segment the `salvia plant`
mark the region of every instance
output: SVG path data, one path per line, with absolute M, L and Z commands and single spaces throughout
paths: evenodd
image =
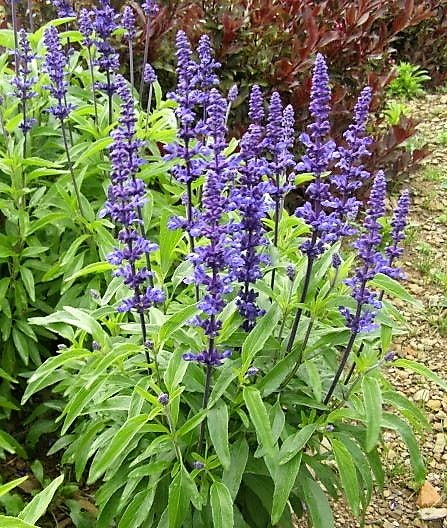
M 19 406 L 16 389 L 27 381 L 22 405 L 39 404 L 31 440 L 46 431 L 61 435 L 49 451 L 73 466 L 76 481 L 94 486 L 98 513 L 96 528 L 292 527 L 295 516 L 307 515 L 315 528 L 335 526 L 328 498 L 343 496 L 362 525 L 375 486 L 385 484 L 380 452 L 384 429 L 398 431 L 408 448 L 416 487 L 424 481 L 425 470 L 415 435 L 429 425 L 420 410 L 394 389 L 384 374 L 388 365 L 412 369 L 445 386 L 445 382 L 420 364 L 393 357 L 392 337 L 405 331 L 406 324 L 392 299 L 418 304 L 399 282 L 404 276 L 398 265 L 411 196 L 404 190 L 393 213 L 387 210 L 385 172 L 369 173 L 364 167 L 372 141 L 367 132 L 371 88 L 362 89 L 341 145 L 331 139 L 329 73 L 324 55 L 316 55 L 310 103 L 310 125 L 296 138 L 293 107 L 285 105 L 275 91 L 268 100 L 258 85 L 251 87 L 247 129 L 239 140 L 229 136 L 227 121 L 238 92 L 235 86 L 226 94 L 220 89 L 219 68 L 208 36 L 201 37 L 195 50 L 182 31 L 177 34 L 177 87 L 164 101 L 154 68 L 144 58 L 139 94 L 133 65 L 134 11 L 127 5 L 120 16 L 106 0 L 92 10 L 81 10 L 75 26 L 72 6 L 58 1 L 59 18 L 33 34 L 8 32 L 4 44 L 16 52 L 0 56 L 1 105 L 0 168 L 1 232 L 0 237 L 0 329 L 3 346 L 1 369 L 4 417 Z M 120 72 L 116 42 L 122 36 L 129 47 L 129 82 Z M 305 200 L 294 212 L 284 206 L 289 190 L 305 184 Z M 26 455 L 21 445 L 10 435 L 0 431 L 0 449 Z M 159 7 L 145 1 L 146 38 Z M 365 204 L 357 197 L 369 189 Z

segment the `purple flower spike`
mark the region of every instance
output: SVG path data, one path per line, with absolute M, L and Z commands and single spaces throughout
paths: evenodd
M 155 70 L 149 63 L 145 65 L 143 74 L 144 76 L 144 82 L 149 85 L 154 84 L 157 80 L 157 76 Z
M 88 48 L 94 44 L 93 36 L 94 30 L 93 23 L 93 19 L 94 13 L 86 8 L 82 8 L 79 13 L 78 22 L 80 32 L 83 37 L 83 45 Z
M 372 142 L 372 138 L 365 135 L 367 122 L 369 115 L 369 108 L 372 95 L 371 87 L 367 87 L 362 90 L 354 110 L 354 118 L 353 122 L 343 136 L 347 145 L 339 148 L 335 155 L 339 160 L 336 165 L 337 172 L 331 180 L 335 187 L 338 195 L 325 201 L 323 205 L 332 209 L 340 217 L 340 228 L 338 232 L 338 236 L 351 236 L 355 233 L 355 229 L 348 222 L 356 218 L 361 203 L 355 196 L 356 191 L 361 188 L 364 182 L 370 177 L 370 173 L 366 170 L 363 164 L 363 159 L 371 155 L 368 147 Z
M 351 295 L 357 303 L 357 308 L 355 313 L 345 307 L 339 309 L 346 320 L 346 324 L 353 334 L 357 334 L 363 331 L 372 331 L 375 327 L 374 322 L 376 311 L 382 306 L 376 294 L 368 288 L 367 284 L 384 267 L 384 259 L 378 248 L 382 240 L 380 218 L 384 216 L 385 212 L 386 180 L 383 172 L 379 171 L 376 176 L 372 187 L 368 204 L 368 208 L 364 222 L 364 231 L 352 245 L 357 249 L 360 263 L 353 277 L 345 281 L 352 289 Z
M 17 75 L 12 81 L 14 88 L 14 95 L 19 99 L 22 106 L 22 112 L 23 118 L 19 127 L 25 135 L 32 127 L 37 120 L 27 117 L 26 109 L 27 101 L 33 98 L 36 94 L 32 89 L 36 81 L 31 75 L 31 62 L 37 56 L 32 52 L 26 31 L 21 29 L 18 34 L 18 48 L 16 51 L 17 71 Z
M 257 318 L 265 313 L 257 305 L 256 301 L 258 295 L 252 287 L 262 276 L 261 264 L 266 262 L 266 256 L 261 253 L 262 248 L 267 245 L 263 222 L 269 208 L 266 200 L 267 194 L 274 189 L 264 178 L 270 175 L 269 164 L 263 155 L 263 143 L 265 128 L 262 124 L 262 96 L 259 87 L 255 85 L 252 89 L 250 97 L 249 115 L 254 119 L 247 131 L 243 136 L 240 143 L 240 157 L 243 163 L 239 169 L 239 177 L 236 185 L 230 196 L 232 207 L 238 211 L 241 217 L 240 223 L 235 227 L 233 236 L 234 244 L 238 249 L 240 255 L 239 259 L 235 260 L 234 277 L 242 285 L 236 302 L 240 313 L 244 319 L 243 327 L 247 332 L 254 327 Z
M 228 94 L 227 98 L 230 103 L 234 103 L 238 96 L 238 87 L 235 83 L 230 89 L 228 92 Z
M 197 49 L 197 53 L 199 58 L 199 62 L 197 70 L 197 84 L 202 89 L 205 104 L 207 99 L 209 90 L 215 85 L 219 84 L 219 78 L 215 72 L 217 70 L 221 67 L 221 64 L 214 59 L 214 53 L 209 36 L 205 34 L 200 37 Z
M 136 117 L 133 100 L 129 86 L 122 76 L 118 75 L 116 80 L 117 92 L 121 99 L 121 110 L 118 126 L 111 134 L 113 142 L 110 148 L 110 157 L 112 165 L 111 182 L 108 192 L 108 199 L 100 216 L 109 216 L 113 222 L 122 228 L 118 234 L 118 240 L 121 245 L 108 255 L 107 259 L 111 264 L 120 266 L 114 274 L 123 278 L 124 284 L 134 291 L 132 297 L 125 299 L 118 308 L 117 312 L 127 312 L 133 310 L 141 314 L 155 304 L 163 302 L 164 298 L 163 292 L 151 286 L 150 281 L 151 273 L 148 268 L 138 266 L 141 259 L 157 249 L 157 245 L 150 242 L 142 236 L 139 228 L 141 223 L 141 209 L 146 200 L 146 188 L 144 182 L 136 177 L 143 162 L 138 150 L 142 147 L 143 142 L 135 138 L 136 132 Z
M 67 56 L 62 47 L 57 29 L 53 26 L 49 26 L 45 31 L 44 36 L 44 41 L 47 51 L 44 60 L 44 69 L 50 78 L 51 84 L 47 87 L 50 93 L 56 100 L 56 104 L 49 108 L 49 112 L 53 114 L 58 119 L 63 120 L 67 118 L 74 106 L 66 103 L 66 97 L 68 84 L 65 78 L 65 70 L 67 63 Z
M 56 9 L 58 18 L 74 17 L 77 15 L 76 14 L 73 8 L 70 3 L 66 0 L 53 0 L 52 4 Z
M 131 6 L 126 5 L 123 10 L 122 15 L 121 23 L 126 32 L 125 34 L 125 38 L 128 42 L 134 40 L 136 35 L 136 20 L 134 12 Z
M 227 194 L 229 181 L 234 177 L 234 161 L 223 154 L 227 146 L 225 120 L 227 102 L 214 87 L 210 94 L 206 127 L 210 143 L 211 155 L 204 167 L 205 181 L 202 200 L 202 211 L 197 211 L 190 231 L 192 236 L 207 240 L 207 244 L 198 246 L 190 257 L 194 267 L 193 283 L 204 286 L 205 293 L 198 303 L 204 316 L 195 318 L 194 323 L 202 328 L 209 339 L 209 348 L 199 354 L 185 354 L 184 359 L 188 361 L 196 361 L 211 366 L 219 366 L 223 360 L 231 355 L 230 351 L 219 352 L 214 345 L 214 341 L 221 327 L 221 322 L 216 318 L 225 307 L 224 294 L 230 291 L 230 278 L 229 271 L 234 264 L 233 259 L 237 251 L 232 250 L 229 240 L 229 226 L 226 222 L 225 215 L 228 211 L 229 201 Z
M 105 72 L 108 79 L 107 83 L 98 83 L 98 87 L 106 92 L 109 97 L 115 93 L 115 87 L 111 77 L 115 73 L 119 71 L 119 55 L 113 46 L 110 42 L 112 34 L 118 27 L 118 16 L 116 12 L 110 4 L 109 0 L 101 0 L 100 7 L 94 9 L 94 30 L 97 37 L 95 41 L 98 53 L 98 57 L 94 63 Z
M 386 265 L 382 268 L 381 272 L 397 279 L 401 278 L 401 279 L 405 278 L 405 275 L 400 268 L 393 267 L 394 260 L 402 255 L 404 250 L 399 244 L 405 239 L 405 228 L 407 224 L 407 220 L 410 204 L 410 195 L 409 190 L 404 190 L 401 194 L 391 222 L 392 230 L 391 232 L 392 244 L 387 247 L 385 251 L 388 258 Z
M 307 133 L 300 134 L 300 140 L 307 150 L 296 168 L 300 171 L 312 173 L 315 178 L 306 191 L 309 200 L 304 206 L 297 209 L 295 214 L 303 219 L 311 227 L 312 233 L 311 239 L 302 244 L 300 249 L 313 260 L 323 253 L 327 245 L 335 241 L 337 237 L 338 218 L 335 213 L 326 213 L 323 208 L 323 203 L 331 199 L 329 183 L 323 181 L 322 176 L 329 168 L 330 163 L 333 159 L 336 146 L 334 142 L 327 138 L 330 131 L 329 115 L 331 94 L 329 86 L 329 78 L 326 63 L 322 55 L 318 54 L 316 58 L 311 91 L 310 113 L 314 122 L 307 127 Z
M 152 0 L 145 0 L 142 4 L 142 8 L 145 15 L 150 18 L 154 17 L 159 13 L 160 9 L 159 5 L 157 3 Z
M 197 106 L 201 100 L 201 91 L 197 89 L 197 65 L 192 58 L 192 49 L 185 32 L 179 31 L 176 36 L 177 76 L 177 84 L 176 91 L 168 94 L 168 98 L 177 102 L 176 114 L 178 123 L 178 129 L 177 136 L 179 140 L 167 146 L 166 160 L 178 159 L 179 161 L 170 172 L 178 182 L 187 186 L 188 192 L 184 199 L 188 219 L 174 218 L 170 220 L 170 227 L 174 229 L 181 227 L 189 230 L 192 224 L 192 208 L 190 187 L 192 183 L 203 174 L 204 158 L 209 152 L 202 143 L 203 131 L 203 125 L 197 115 Z

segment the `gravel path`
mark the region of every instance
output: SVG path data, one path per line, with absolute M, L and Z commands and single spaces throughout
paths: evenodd
M 424 305 L 420 311 L 406 304 L 399 305 L 409 322 L 410 332 L 394 346 L 398 356 L 419 361 L 447 380 L 447 165 L 447 94 L 427 95 L 407 105 L 411 108 L 411 115 L 421 121 L 418 130 L 419 139 L 428 143 L 432 154 L 424 160 L 420 168 L 411 176 L 409 182 L 412 194 L 412 203 L 406 250 L 403 260 L 403 266 L 407 274 L 407 287 Z M 447 528 L 447 520 L 421 521 L 416 501 L 419 495 L 412 486 L 408 454 L 404 446 L 395 434 L 386 432 L 384 454 L 387 473 L 387 481 L 385 490 L 376 494 L 368 511 L 366 526 L 374 528 Z M 417 375 L 401 369 L 390 367 L 387 372 L 387 377 L 397 390 L 408 396 L 427 413 L 432 430 L 419 436 L 420 445 L 427 467 L 427 480 L 442 497 L 442 502 L 436 506 L 447 506 L 447 452 L 446 443 L 447 421 L 447 396 L 440 388 Z M 335 507 L 337 528 L 359 528 L 359 522 L 354 519 L 345 505 L 338 503 Z M 302 520 L 299 528 L 307 526 Z

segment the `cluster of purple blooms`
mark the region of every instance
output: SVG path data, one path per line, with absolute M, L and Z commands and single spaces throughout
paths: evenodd
M 53 3 L 53 7 L 57 10 L 57 14 L 58 18 L 74 17 L 76 14 L 70 2 L 66 0 L 53 0 L 52 5 Z
M 57 102 L 49 108 L 49 112 L 61 121 L 65 120 L 75 106 L 67 102 L 67 92 L 68 84 L 65 73 L 67 62 L 67 56 L 63 49 L 57 29 L 53 26 L 49 26 L 45 31 L 44 36 L 44 43 L 47 49 L 44 60 L 44 68 L 50 79 L 51 83 L 48 87 L 49 92 Z
M 164 296 L 162 291 L 151 286 L 151 271 L 145 266 L 139 268 L 139 262 L 159 247 L 145 238 L 141 233 L 140 226 L 142 222 L 140 212 L 146 200 L 146 188 L 144 182 L 137 175 L 143 162 L 139 154 L 143 142 L 136 138 L 136 118 L 133 100 L 128 83 L 122 76 L 118 75 L 116 80 L 117 92 L 121 100 L 121 110 L 117 128 L 112 133 L 113 143 L 110 149 L 110 157 L 112 165 L 111 178 L 111 184 L 108 191 L 108 198 L 101 215 L 110 217 L 113 222 L 121 228 L 118 234 L 119 247 L 110 254 L 107 259 L 111 264 L 119 266 L 115 274 L 123 278 L 124 283 L 133 291 L 133 295 L 122 302 L 117 311 L 126 312 L 134 310 L 141 315 L 149 308 L 157 303 L 163 302 Z
M 36 120 L 27 116 L 26 107 L 27 101 L 33 98 L 36 94 L 32 89 L 36 81 L 32 75 L 31 64 L 36 55 L 32 52 L 30 44 L 25 30 L 21 29 L 18 34 L 18 49 L 16 50 L 17 74 L 12 81 L 14 88 L 14 95 L 21 101 L 23 118 L 19 127 L 25 134 L 30 131 Z

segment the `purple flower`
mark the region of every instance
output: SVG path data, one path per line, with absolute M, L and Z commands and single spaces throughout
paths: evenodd
M 197 66 L 192 57 L 192 48 L 184 31 L 179 31 L 176 36 L 177 74 L 177 84 L 176 91 L 168 94 L 168 98 L 177 102 L 176 114 L 178 123 L 177 141 L 166 146 L 167 155 L 165 159 L 170 160 L 174 159 L 179 160 L 170 172 L 179 183 L 186 184 L 188 191 L 184 198 L 187 214 L 187 219 L 179 218 L 173 218 L 170 222 L 170 228 L 175 229 L 181 227 L 189 230 L 192 220 L 191 183 L 203 174 L 204 157 L 209 154 L 209 150 L 205 148 L 201 140 L 203 133 L 203 125 L 197 115 L 197 107 L 201 99 L 201 93 L 196 84 L 197 80 Z
M 58 18 L 74 17 L 77 15 L 76 14 L 73 8 L 70 3 L 66 0 L 53 0 L 52 4 L 57 10 L 57 14 Z
M 148 17 L 154 17 L 159 13 L 160 9 L 159 5 L 157 3 L 152 0 L 145 0 L 142 4 L 141 8 L 142 7 L 144 14 Z
M 365 135 L 369 109 L 372 95 L 371 87 L 367 87 L 362 90 L 354 110 L 354 118 L 353 122 L 343 136 L 346 143 L 345 147 L 339 147 L 334 157 L 339 160 L 336 165 L 337 173 L 331 177 L 331 181 L 336 190 L 336 194 L 325 201 L 323 205 L 333 210 L 338 216 L 340 220 L 340 227 L 338 231 L 338 237 L 351 236 L 355 233 L 355 229 L 349 225 L 349 221 L 357 217 L 359 207 L 361 203 L 355 196 L 356 192 L 370 176 L 363 164 L 363 159 L 371 155 L 368 147 L 372 142 L 372 138 Z
M 155 70 L 149 63 L 145 65 L 143 74 L 144 78 L 144 82 L 149 85 L 154 84 L 157 80 L 157 76 Z
M 93 36 L 94 32 L 93 19 L 94 13 L 86 8 L 82 8 L 79 13 L 78 20 L 79 30 L 83 37 L 83 45 L 88 48 L 94 44 Z
M 44 60 L 44 69 L 49 76 L 51 83 L 47 88 L 52 96 L 56 99 L 56 104 L 49 108 L 49 112 L 53 114 L 57 119 L 63 120 L 67 118 L 74 107 L 72 104 L 67 104 L 66 99 L 68 83 L 65 78 L 65 70 L 67 63 L 67 56 L 62 47 L 57 29 L 53 26 L 49 26 L 44 33 L 44 43 L 47 49 Z
M 399 246 L 405 237 L 405 228 L 407 224 L 407 220 L 410 204 L 410 194 L 408 190 L 404 190 L 401 194 L 391 222 L 392 229 L 391 234 L 392 242 L 385 250 L 388 260 L 381 270 L 381 272 L 389 276 L 397 279 L 406 277 L 400 268 L 393 267 L 394 260 L 403 254 L 403 248 Z
M 131 6 L 126 5 L 123 11 L 121 21 L 122 27 L 126 30 L 125 36 L 126 41 L 133 41 L 136 35 L 136 20 L 134 12 Z
M 199 59 L 196 75 L 196 81 L 198 86 L 202 91 L 202 96 L 201 101 L 205 109 L 209 95 L 209 90 L 214 86 L 219 85 L 219 76 L 214 72 L 221 67 L 221 64 L 214 59 L 214 53 L 209 36 L 205 34 L 200 37 L 197 49 L 197 52 Z
M 204 167 L 205 181 L 202 200 L 202 211 L 197 211 L 190 232 L 196 238 L 206 241 L 205 244 L 197 246 L 190 258 L 194 266 L 193 282 L 204 287 L 204 293 L 198 304 L 202 312 L 202 317 L 196 317 L 194 323 L 202 328 L 209 339 L 209 348 L 198 354 L 188 353 L 183 356 L 186 361 L 196 361 L 211 366 L 217 366 L 232 353 L 228 350 L 220 352 L 214 344 L 222 323 L 216 318 L 225 306 L 224 294 L 231 290 L 229 271 L 233 265 L 232 259 L 235 253 L 229 242 L 229 227 L 225 216 L 228 210 L 229 200 L 227 194 L 229 182 L 234 178 L 235 161 L 226 157 L 224 152 L 227 146 L 225 119 L 227 103 L 214 87 L 210 94 L 206 127 L 210 141 L 211 154 Z
M 136 177 L 143 162 L 138 152 L 144 143 L 136 138 L 136 117 L 132 95 L 129 86 L 123 77 L 118 75 L 116 80 L 117 92 L 121 99 L 121 110 L 117 128 L 111 134 L 113 142 L 110 148 L 110 158 L 112 166 L 111 177 L 111 184 L 108 191 L 108 199 L 100 216 L 109 216 L 113 222 L 122 228 L 118 234 L 118 240 L 120 244 L 106 259 L 111 263 L 120 267 L 114 274 L 123 278 L 123 282 L 133 291 L 132 297 L 125 299 L 118 308 L 118 312 L 126 312 L 134 310 L 141 314 L 156 303 L 164 302 L 164 293 L 150 285 L 151 272 L 144 266 L 138 266 L 141 259 L 157 249 L 157 245 L 144 238 L 138 229 L 141 223 L 141 209 L 146 200 L 146 188 L 144 182 Z
M 25 135 L 33 126 L 36 120 L 27 117 L 26 108 L 27 101 L 36 96 L 32 88 L 37 80 L 31 76 L 31 62 L 36 56 L 32 51 L 28 39 L 26 31 L 21 29 L 18 34 L 18 49 L 16 50 L 17 74 L 12 81 L 14 88 L 14 94 L 19 100 L 21 104 L 23 117 L 19 127 Z
M 357 334 L 363 331 L 369 331 L 375 328 L 374 321 L 377 309 L 381 308 L 381 303 L 374 292 L 368 288 L 368 282 L 373 279 L 376 274 L 381 271 L 384 264 L 384 259 L 378 248 L 382 240 L 380 218 L 384 216 L 385 212 L 386 180 L 383 172 L 379 171 L 374 180 L 369 199 L 368 208 L 364 222 L 364 230 L 353 244 L 358 252 L 359 265 L 356 269 L 354 276 L 345 282 L 352 288 L 351 294 L 357 304 L 356 312 L 341 306 L 340 311 L 346 320 L 346 324 L 353 334 Z
M 235 83 L 230 89 L 228 92 L 227 98 L 230 103 L 232 103 L 237 99 L 238 95 L 238 87 Z
M 270 175 L 269 164 L 263 155 L 263 143 L 265 128 L 262 124 L 263 111 L 262 94 L 259 88 L 256 84 L 252 89 L 250 95 L 249 114 L 253 120 L 240 142 L 240 158 L 242 163 L 239 169 L 239 178 L 230 196 L 232 207 L 237 210 L 242 220 L 234 229 L 233 238 L 234 244 L 240 254 L 239 258 L 234 260 L 235 267 L 233 271 L 234 278 L 242 284 L 236 301 L 240 313 L 244 319 L 244 329 L 249 332 L 254 326 L 257 318 L 265 313 L 257 305 L 256 300 L 258 295 L 252 287 L 262 276 L 261 264 L 266 262 L 266 256 L 261 253 L 263 247 L 267 245 L 263 221 L 267 214 L 268 208 L 266 197 L 272 186 L 264 179 Z
M 161 405 L 165 406 L 168 405 L 169 401 L 169 395 L 165 393 L 160 393 L 158 397 L 158 401 L 159 401 Z
M 330 199 L 329 183 L 323 180 L 324 173 L 328 171 L 336 147 L 334 142 L 328 138 L 330 130 L 329 116 L 331 95 L 327 67 L 324 57 L 319 53 L 316 58 L 312 82 L 310 111 L 313 121 L 307 128 L 307 133 L 300 134 L 300 140 L 305 147 L 306 151 L 297 167 L 299 171 L 312 173 L 315 179 L 307 188 L 306 193 L 309 200 L 304 206 L 297 209 L 295 214 L 303 219 L 311 228 L 312 234 L 311 238 L 301 245 L 300 249 L 313 260 L 323 253 L 328 243 L 334 242 L 337 238 L 336 230 L 338 225 L 336 213 L 327 213 L 323 208 L 323 203 Z
M 98 83 L 98 88 L 103 89 L 110 97 L 115 91 L 115 87 L 111 77 L 115 73 L 119 71 L 119 55 L 113 46 L 110 42 L 112 34 L 118 27 L 118 16 L 116 12 L 110 4 L 109 0 L 101 0 L 100 7 L 93 10 L 94 18 L 94 24 L 93 26 L 96 37 L 95 44 L 97 48 L 98 55 L 95 64 L 106 73 L 107 79 L 107 83 Z

